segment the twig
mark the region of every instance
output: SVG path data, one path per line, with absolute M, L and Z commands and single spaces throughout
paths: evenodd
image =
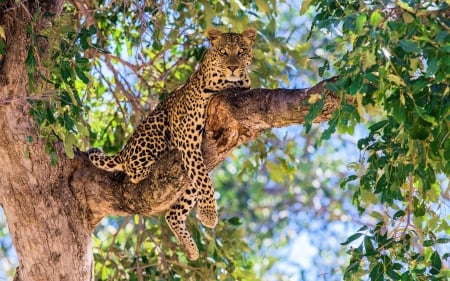
M 106 255 L 99 272 L 103 272 L 103 270 L 111 252 L 116 239 L 117 239 L 118 234 L 123 227 L 127 224 L 130 218 L 128 215 L 120 225 L 116 231 L 113 236 L 110 244 L 106 253 Z

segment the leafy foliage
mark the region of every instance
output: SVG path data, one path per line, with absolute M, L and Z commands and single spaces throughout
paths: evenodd
M 448 278 L 450 271 L 442 267 L 442 259 L 448 259 L 449 253 L 436 242 L 448 243 L 448 208 L 445 203 L 438 178 L 440 174 L 450 175 L 450 134 L 449 63 L 447 59 L 450 45 L 448 2 L 440 1 L 413 1 L 393 3 L 352 1 L 346 6 L 334 1 L 313 1 L 317 6 L 317 14 L 314 21 L 317 28 L 325 28 L 334 35 L 335 40 L 324 48 L 329 51 L 343 53 L 342 59 L 329 62 L 342 77 L 336 88 L 343 93 L 355 96 L 358 105 L 343 105 L 330 122 L 330 131 L 337 129 L 348 131 L 361 118 L 375 120 L 368 136 L 359 140 L 358 146 L 367 158 L 366 162 L 362 162 L 359 174 L 348 177 L 347 182 L 358 179 L 359 183 L 352 198 L 361 213 L 373 212 L 373 203 L 377 202 L 383 206 L 384 212 L 371 215 L 381 221 L 371 229 L 364 227 L 356 234 L 349 238 L 344 245 L 358 238 L 364 238 L 359 247 L 349 250 L 351 260 L 344 279 L 355 280 L 367 273 L 370 280 L 439 280 Z M 369 202 L 364 198 L 367 193 L 376 195 L 375 202 Z M 336 27 L 340 32 L 334 33 Z
M 256 280 L 251 263 L 246 256 L 232 248 L 227 247 L 223 245 L 234 245 L 237 249 L 248 251 L 248 246 L 240 239 L 242 234 L 239 228 L 240 222 L 238 218 L 231 218 L 220 222 L 214 232 L 202 228 L 196 220 L 190 218 L 189 225 L 193 226 L 191 230 L 200 249 L 204 253 L 209 252 L 209 256 L 205 256 L 194 262 L 189 262 L 180 246 L 175 241 L 163 239 L 171 236 L 170 232 L 167 227 L 162 227 L 165 223 L 163 218 L 159 219 L 144 220 L 138 216 L 133 218 L 120 219 L 121 223 L 117 227 L 112 227 L 111 235 L 104 237 L 106 231 L 100 231 L 94 241 L 95 245 L 95 253 L 97 278 L 101 280 L 204 280 L 223 279 Z M 105 222 L 105 226 L 111 227 L 111 222 Z
M 88 28 L 82 27 L 78 33 L 76 27 L 71 20 L 73 12 L 69 11 L 63 17 L 52 20 L 48 27 L 38 34 L 33 30 L 36 23 L 30 23 L 28 27 L 31 43 L 26 61 L 32 95 L 28 98 L 31 105 L 31 112 L 41 131 L 41 135 L 47 138 L 47 147 L 52 156 L 52 162 L 57 160 L 51 143 L 58 139 L 64 142 L 66 155 L 73 157 L 73 146 L 77 144 L 79 139 L 89 135 L 85 118 L 85 109 L 81 98 L 86 86 L 90 81 L 88 77 L 91 67 L 89 59 L 83 57 L 83 52 L 93 47 L 89 42 L 97 30 L 93 27 Z M 45 50 L 41 49 L 48 44 L 52 44 Z M 44 18 L 54 16 L 44 14 Z M 43 87 L 39 85 L 46 85 L 46 89 L 36 87 Z M 44 80 L 47 84 L 38 83 Z M 47 56 L 41 55 L 49 51 Z

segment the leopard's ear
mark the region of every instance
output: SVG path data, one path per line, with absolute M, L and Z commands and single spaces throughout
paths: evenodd
M 217 40 L 219 39 L 223 32 L 218 29 L 214 28 L 209 28 L 206 33 L 206 37 L 207 37 L 211 44 L 212 45 L 214 45 Z
M 247 28 L 249 29 L 244 30 L 242 34 L 243 37 L 247 42 L 250 46 L 254 44 L 253 43 L 256 37 L 257 33 L 256 29 L 252 28 Z

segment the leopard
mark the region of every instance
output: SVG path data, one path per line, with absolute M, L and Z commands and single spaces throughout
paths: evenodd
M 218 222 L 218 209 L 213 186 L 204 162 L 201 147 L 206 119 L 206 109 L 210 99 L 214 94 L 230 88 L 240 88 L 249 89 L 251 83 L 249 75 L 249 70 L 253 57 L 252 49 L 257 33 L 255 28 L 247 28 L 242 33 L 230 32 L 223 32 L 217 28 L 211 28 L 206 31 L 206 37 L 210 43 L 204 55 L 200 65 L 181 87 L 172 92 L 151 111 L 137 127 L 121 151 L 114 155 L 108 157 L 100 148 L 92 148 L 88 150 L 89 160 L 97 167 L 110 172 L 119 171 L 125 172 L 132 183 L 138 183 L 149 176 L 153 164 L 165 152 L 172 149 L 176 149 L 180 152 L 183 168 L 187 173 L 190 183 L 179 198 L 165 213 L 165 221 L 183 248 L 190 260 L 195 260 L 199 258 L 199 251 L 186 226 L 186 220 L 190 212 L 197 206 L 197 217 L 205 227 L 214 228 Z

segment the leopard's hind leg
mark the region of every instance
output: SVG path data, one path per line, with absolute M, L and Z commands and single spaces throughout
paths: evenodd
M 186 252 L 189 259 L 194 260 L 198 259 L 199 255 L 199 252 L 196 244 L 189 232 L 186 226 L 186 219 L 190 212 L 196 204 L 196 197 L 197 195 L 194 187 L 190 186 L 186 190 L 180 197 L 176 203 L 170 207 L 170 209 L 166 212 L 165 217 L 167 223 L 174 234 L 182 245 Z
M 192 183 L 194 192 L 196 193 L 197 209 L 197 216 L 204 226 L 209 228 L 213 228 L 217 225 L 218 221 L 217 203 L 214 196 L 214 189 L 203 161 L 201 150 L 199 149 L 200 145 L 198 143 L 198 149 L 182 148 L 182 157 L 184 165 L 188 172 L 188 175 Z

